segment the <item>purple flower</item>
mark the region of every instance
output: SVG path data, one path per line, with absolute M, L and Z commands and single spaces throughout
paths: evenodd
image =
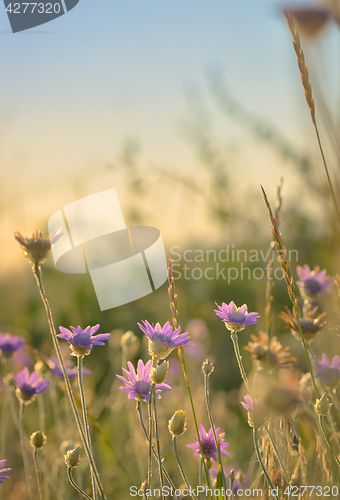
M 259 404 L 260 400 L 260 398 L 253 400 L 253 398 L 249 395 L 245 395 L 247 396 L 244 396 L 245 403 L 243 402 L 241 402 L 241 404 L 245 410 L 254 414 L 256 414 L 260 413 L 260 408 L 261 408 Z
M 238 308 L 232 300 L 229 305 L 223 302 L 222 306 L 218 306 L 219 310 L 214 310 L 217 316 L 219 316 L 225 324 L 226 328 L 232 331 L 237 332 L 241 331 L 248 325 L 253 325 L 257 323 L 257 319 L 260 317 L 258 313 L 254 312 L 248 313 L 247 309 L 247 305 L 245 304 Z
M 37 371 L 33 371 L 31 376 L 27 367 L 26 367 L 21 371 L 19 372 L 13 377 L 17 385 L 16 394 L 19 399 L 26 404 L 28 404 L 35 399 L 36 395 L 41 393 L 45 391 L 49 386 L 49 382 L 44 379 L 44 377 L 40 378 Z
M 77 328 L 71 327 L 72 332 L 65 328 L 61 326 L 59 328 L 62 333 L 57 336 L 63 339 L 68 341 L 70 347 L 72 352 L 71 354 L 72 356 L 83 357 L 86 355 L 90 354 L 93 345 L 105 345 L 103 340 L 107 340 L 111 338 L 109 333 L 100 334 L 95 336 L 92 335 L 96 333 L 100 326 L 98 323 L 97 325 L 92 327 L 88 326 L 84 331 L 79 325 Z
M 2 479 L 9 479 L 9 477 L 3 474 L 9 473 L 8 472 L 14 469 L 8 468 L 3 468 L 5 469 L 0 469 L 0 481 L 1 485 L 3 483 Z M 0 460 L 0 468 L 4 466 L 7 461 L 7 459 L 2 459 L 4 460 Z
M 324 268 L 321 272 L 319 266 L 316 267 L 311 271 L 308 265 L 306 264 L 302 267 L 298 265 L 296 270 L 300 280 L 296 282 L 300 290 L 302 296 L 307 299 L 314 299 L 320 296 L 330 294 L 332 293 L 331 287 L 333 284 L 334 280 L 328 276 L 326 276 L 327 271 Z
M 142 321 L 143 325 L 138 323 L 139 328 L 146 334 L 149 340 L 149 353 L 153 358 L 164 359 L 176 348 L 182 347 L 189 344 L 192 340 L 187 332 L 182 334 L 180 334 L 181 327 L 173 331 L 173 330 L 169 322 L 166 322 L 163 327 L 158 323 L 154 326 L 147 321 Z
M 23 339 L 20 337 L 13 336 L 7 333 L 1 333 L 0 331 L 0 349 L 2 352 L 3 356 L 7 357 L 7 358 L 11 356 L 12 354 L 23 346 Z
M 324 355 L 323 353 L 322 360 L 317 362 L 317 366 L 315 368 L 317 372 L 316 377 L 322 378 L 325 384 L 333 389 L 334 389 L 339 385 L 340 379 L 340 358 L 338 355 L 334 356 L 331 362 L 325 353 Z
M 262 403 L 260 398 L 255 400 L 249 395 L 244 396 L 245 403 L 241 401 L 241 404 L 248 413 L 248 424 L 252 427 L 256 429 L 260 429 L 264 425 L 266 421 L 266 417 Z
M 138 401 L 149 401 L 150 388 L 152 384 L 150 379 L 150 375 L 152 366 L 152 361 L 150 360 L 144 365 L 143 361 L 140 358 L 137 365 L 137 374 L 135 369 L 130 361 L 127 363 L 129 371 L 123 368 L 122 369 L 128 380 L 119 374 L 115 376 L 125 383 L 125 386 L 120 386 L 119 389 L 128 392 L 128 399 L 135 399 Z M 172 388 L 163 382 L 162 384 L 156 384 L 156 393 L 158 398 L 162 397 L 158 394 L 160 390 L 169 390 Z
M 201 423 L 199 433 L 203 454 L 204 459 L 209 459 L 211 458 L 217 462 L 216 454 L 217 450 L 214 439 L 213 429 L 211 427 L 207 434 L 207 432 Z M 230 445 L 224 441 L 224 433 L 220 433 L 220 428 L 216 428 L 215 431 L 219 444 L 221 453 L 227 455 L 229 454 L 224 448 Z M 201 455 L 200 446 L 197 437 L 194 437 L 195 443 L 187 445 L 190 449 L 196 450 L 195 457 Z
M 51 373 L 54 377 L 63 377 L 63 373 L 58 359 L 56 358 L 50 358 L 47 362 L 48 365 Z M 72 367 L 68 365 L 67 361 L 66 360 L 65 365 L 65 366 L 67 374 L 70 379 L 76 378 L 78 375 L 78 371 L 77 367 Z M 82 367 L 82 375 L 85 376 L 90 374 L 91 370 Z

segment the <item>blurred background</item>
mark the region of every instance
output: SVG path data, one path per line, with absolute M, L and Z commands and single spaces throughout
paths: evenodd
M 27 32 L 12 34 L 5 9 L 0 7 L 1 109 L 0 163 L 0 331 L 22 336 L 43 354 L 53 355 L 45 314 L 29 267 L 12 235 L 15 229 L 28 236 L 38 227 L 47 234 L 47 220 L 60 208 L 78 199 L 110 188 L 116 188 L 127 225 L 150 225 L 160 229 L 168 257 L 174 257 L 178 273 L 176 285 L 180 323 L 195 338 L 196 350 L 188 351 L 188 364 L 201 421 L 208 427 L 204 406 L 201 365 L 207 354 L 217 363 L 212 379 L 214 421 L 225 431 L 230 453 L 225 465 L 243 469 L 246 474 L 254 458 L 245 413 L 240 406 L 240 379 L 229 336 L 214 312 L 217 303 L 233 301 L 261 314 L 258 327 L 250 327 L 239 340 L 244 347 L 250 334 L 266 328 L 264 313 L 268 248 L 271 240 L 270 223 L 259 185 L 263 185 L 274 206 L 278 181 L 283 178 L 282 231 L 287 248 L 295 251 L 292 255 L 292 268 L 307 263 L 312 267 L 319 265 L 334 276 L 338 271 L 339 245 L 334 230 L 337 224 L 310 115 L 304 96 L 290 34 L 281 10 L 286 7 L 281 0 L 209 1 L 161 2 L 154 0 L 131 2 L 80 0 L 79 4 L 65 16 Z M 147 348 L 136 324 L 143 319 L 163 323 L 171 319 L 166 284 L 149 296 L 116 309 L 100 312 L 89 275 L 60 274 L 51 260 L 43 266 L 44 280 L 57 326 L 101 324 L 100 332 L 113 332 L 109 348 L 95 348 L 84 364 L 93 371 L 86 381 L 90 408 L 101 429 L 94 440 L 101 455 L 104 483 L 109 484 L 108 494 L 128 498 L 128 486 L 143 481 L 135 454 L 134 441 L 145 464 L 147 450 L 136 419 L 136 434 L 131 436 L 125 416 L 128 409 L 126 394 L 119 391 L 115 373 L 121 373 L 120 335 L 131 329 L 139 338 L 129 356 L 134 363 L 140 357 L 147 361 Z M 338 1 L 332 0 L 317 3 L 320 8 L 334 9 L 320 30 L 301 36 L 317 107 L 317 117 L 334 185 L 338 193 L 339 162 L 338 145 L 340 105 Z M 173 392 L 164 395 L 159 405 L 166 462 L 179 482 L 166 424 L 176 409 L 188 409 L 189 428 L 181 443 L 183 455 L 193 479 L 199 468 L 187 447 L 195 433 L 175 352 L 171 358 Z M 2 487 L 3 498 L 25 498 L 25 486 L 16 430 L 10 427 L 5 449 L 9 467 L 16 463 L 10 479 Z M 275 317 L 289 303 L 284 280 L 278 279 L 274 289 L 274 334 L 290 346 L 301 370 L 305 370 L 302 348 Z M 327 343 L 330 353 L 339 348 L 338 341 L 325 330 L 314 343 L 316 350 Z M 28 433 L 36 431 L 36 402 L 27 408 L 26 424 Z M 336 296 L 320 307 L 328 312 L 331 324 L 337 324 Z M 205 269 L 218 264 L 225 273 L 208 280 L 204 275 Z M 48 423 L 53 424 L 53 410 L 44 394 Z M 56 460 L 57 434 L 46 454 Z M 291 2 L 287 7 L 310 6 L 310 2 Z M 229 251 L 228 262 L 218 258 L 219 251 Z M 8 367 L 14 371 L 24 363 L 20 358 Z M 252 368 L 248 353 L 243 356 L 248 371 Z M 241 265 L 250 269 L 240 279 Z M 34 365 L 33 355 L 24 361 Z M 63 396 L 60 390 L 57 397 L 62 405 Z

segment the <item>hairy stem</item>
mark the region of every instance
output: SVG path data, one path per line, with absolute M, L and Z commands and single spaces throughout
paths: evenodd
M 33 456 L 35 467 L 36 474 L 38 487 L 39 492 L 40 500 L 43 500 L 43 494 L 42 489 L 41 476 L 38 462 L 37 455 L 37 450 L 35 447 L 33 451 Z
M 261 453 L 260 448 L 259 450 L 258 437 L 257 430 L 253 428 L 253 433 L 254 445 L 257 456 L 258 459 L 269 485 L 270 485 L 272 492 L 274 489 L 274 487 L 270 479 L 265 466 L 262 460 Z M 275 495 L 276 500 L 279 500 L 276 494 Z
M 149 444 L 149 436 L 146 428 L 144 422 L 142 414 L 141 402 L 137 402 L 136 408 L 138 413 L 139 419 L 144 432 L 146 438 Z M 158 463 L 158 466 L 162 468 L 164 476 L 165 476 L 170 486 L 175 490 L 176 488 L 169 475 L 164 467 L 162 463 Z M 152 452 L 157 461 L 158 461 L 159 458 L 157 453 L 152 444 Z
M 42 281 L 41 269 L 38 263 L 33 266 L 33 273 L 36 279 L 38 287 L 43 303 L 45 307 L 53 343 L 63 374 L 64 381 L 74 417 L 80 434 L 85 451 L 94 474 L 101 494 L 104 500 L 106 500 L 106 496 L 103 489 L 102 484 L 88 445 L 84 431 L 82 427 L 80 418 L 78 414 L 76 405 L 70 382 L 69 378 L 67 374 L 64 362 L 58 342 L 51 310 L 45 293 Z
M 152 384 L 151 388 L 153 391 L 152 397 L 153 399 L 153 413 L 154 419 L 155 431 L 157 450 L 159 468 L 159 472 L 161 489 L 161 494 L 162 500 L 164 500 L 163 488 L 164 484 L 163 479 L 163 473 L 161 465 L 162 461 L 161 457 L 160 442 L 159 440 L 158 423 L 156 405 L 156 401 L 157 397 L 156 392 L 156 384 Z M 150 391 L 150 398 L 151 396 L 151 389 Z
M 22 401 L 20 402 L 19 417 L 19 424 L 20 440 L 22 453 L 26 478 L 28 490 L 30 500 L 34 500 L 32 485 L 32 478 L 29 465 L 27 458 L 25 443 L 25 437 L 23 420 L 24 410 L 24 405 Z
M 183 468 L 180 459 L 178 451 L 177 441 L 177 437 L 173 436 L 172 438 L 174 450 L 175 455 L 178 466 L 183 479 L 187 487 L 188 491 L 190 491 L 192 495 L 190 495 L 193 500 L 197 500 L 197 498 L 194 494 L 191 488 Z
M 86 436 L 87 441 L 90 452 L 93 458 L 91 439 L 88 421 L 87 416 L 87 410 L 86 406 L 85 393 L 83 385 L 82 366 L 83 368 L 83 359 L 80 355 L 77 359 L 78 361 L 78 376 L 79 392 L 80 390 L 82 408 L 84 425 Z M 91 479 L 92 489 L 94 500 L 97 500 L 97 492 L 96 483 L 92 468 L 91 469 Z
M 151 487 L 152 469 L 152 446 L 153 448 L 152 441 L 153 422 L 152 415 L 152 387 L 151 385 L 149 396 L 148 407 L 149 429 L 149 436 L 148 463 L 148 483 Z
M 208 415 L 210 424 L 213 431 L 214 439 L 217 451 L 218 451 L 218 463 L 220 464 L 222 473 L 223 483 L 225 494 L 224 496 L 226 496 L 226 491 L 227 489 L 225 476 L 223 468 L 221 451 L 220 448 L 220 441 L 217 437 L 213 420 L 210 403 L 209 380 L 209 375 L 204 374 L 205 390 L 205 397 Z
M 74 488 L 77 491 L 85 498 L 88 500 L 92 500 L 91 497 L 88 496 L 74 481 L 73 477 L 72 476 L 72 469 L 71 467 L 67 467 L 67 472 L 68 478 L 71 484 Z
M 234 330 L 231 334 L 231 337 L 233 342 L 235 353 L 241 374 L 243 380 L 249 392 L 249 394 L 254 400 L 254 395 L 249 383 L 243 364 L 242 359 L 239 348 L 238 342 L 238 338 L 237 334 Z M 274 450 L 276 456 L 282 469 L 285 478 L 288 484 L 290 482 L 284 466 L 283 462 L 267 425 L 264 425 L 269 438 Z

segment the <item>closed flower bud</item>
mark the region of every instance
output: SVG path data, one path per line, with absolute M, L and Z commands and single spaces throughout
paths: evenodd
M 315 410 L 318 415 L 325 416 L 329 413 L 331 409 L 332 403 L 330 403 L 328 398 L 325 392 L 321 398 L 316 400 L 316 402 L 314 406 Z
M 122 347 L 130 347 L 137 339 L 136 335 L 131 331 L 127 331 L 126 333 L 122 335 L 121 340 L 120 342 Z
M 229 480 L 233 483 L 235 480 L 235 470 L 233 469 L 231 469 L 229 473 Z
M 208 376 L 214 371 L 214 366 L 212 362 L 208 359 L 207 359 L 203 362 L 202 369 L 203 373 Z
M 149 485 L 148 481 L 144 481 L 141 485 L 141 490 L 143 490 L 145 492 L 150 489 L 150 485 Z
M 77 447 L 75 449 L 67 451 L 67 452 L 64 457 L 65 464 L 70 468 L 75 468 L 79 466 L 80 460 L 80 449 L 81 448 Z
M 205 463 L 208 470 L 210 470 L 212 467 L 214 463 L 213 459 L 209 457 L 210 458 L 205 459 Z
M 46 435 L 41 431 L 36 431 L 38 432 L 34 432 L 30 437 L 30 443 L 33 448 L 38 449 L 42 448 L 46 443 L 47 441 Z
M 187 420 L 185 415 L 185 411 L 181 410 L 179 410 L 174 413 L 173 417 L 169 420 L 168 427 L 170 434 L 175 437 L 178 437 L 182 435 L 186 432 L 187 428 Z
M 245 475 L 243 471 L 238 471 L 238 473 L 236 475 L 236 479 L 239 485 L 242 485 L 243 484 L 245 479 Z
M 264 426 L 266 422 L 266 419 L 263 414 L 257 414 L 252 412 L 248 412 L 248 422 L 249 426 L 253 428 L 258 430 Z
M 158 384 L 159 384 L 163 383 L 166 379 L 168 371 L 169 365 L 169 361 L 165 361 L 159 365 L 155 366 L 157 367 L 152 367 L 150 375 L 150 379 L 153 383 Z

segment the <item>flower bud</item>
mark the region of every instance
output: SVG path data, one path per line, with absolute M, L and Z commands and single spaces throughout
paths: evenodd
M 236 475 L 236 481 L 238 482 L 239 486 L 243 485 L 245 479 L 245 475 L 243 471 L 238 471 L 238 473 Z
M 31 434 L 30 439 L 30 443 L 33 448 L 38 449 L 42 448 L 45 445 L 47 441 L 46 435 L 41 431 L 38 431 Z
M 152 367 L 150 375 L 150 379 L 153 383 L 158 384 L 159 384 L 163 383 L 166 379 L 168 371 L 169 365 L 169 363 L 170 362 L 166 361 L 155 367 Z
M 76 448 L 72 450 L 68 450 L 64 457 L 65 464 L 70 468 L 75 468 L 79 466 L 80 460 L 80 449 L 81 448 L 77 447 Z
M 207 359 L 203 362 L 202 369 L 203 373 L 208 376 L 214 371 L 214 366 L 212 362 L 208 359 Z
M 329 413 L 331 409 L 332 403 L 330 403 L 328 398 L 325 393 L 324 393 L 321 398 L 316 400 L 316 402 L 314 406 L 315 410 L 318 415 L 325 416 Z
M 258 413 L 248 412 L 248 422 L 249 426 L 257 430 L 261 428 L 265 425 L 266 421 L 266 419 L 263 413 Z
M 127 348 L 131 346 L 137 339 L 136 335 L 131 331 L 127 331 L 126 333 L 122 335 L 121 340 L 120 342 L 122 347 L 126 347 Z
M 233 469 L 231 469 L 229 473 L 229 480 L 233 483 L 235 480 L 235 470 Z
M 181 410 L 179 410 L 174 413 L 173 417 L 169 420 L 168 427 L 170 434 L 174 437 L 178 437 L 182 435 L 186 432 L 187 428 L 187 420 L 185 415 L 185 411 Z
M 150 490 L 150 486 L 148 482 L 149 481 L 144 481 L 141 485 L 141 491 L 142 489 L 145 493 L 148 490 Z
M 206 458 L 204 459 L 205 461 L 206 466 L 207 470 L 210 470 L 212 467 L 214 463 L 213 459 L 209 457 L 210 458 Z

